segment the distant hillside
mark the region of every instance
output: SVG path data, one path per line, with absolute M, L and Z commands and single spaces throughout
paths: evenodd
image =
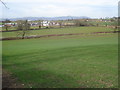
M 33 20 L 31 21 L 36 20 L 61 20 L 74 19 L 88 19 L 90 17 L 83 16 L 77 17 L 79 16 L 63 16 L 59 17 L 30 17 L 16 18 L 7 18 L 12 21 L 21 20 Z M 4 20 L 6 19 L 0 19 L 0 21 Z

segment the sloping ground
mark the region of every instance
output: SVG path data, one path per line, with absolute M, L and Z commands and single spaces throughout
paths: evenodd
M 100 37 L 96 35 L 93 36 L 81 37 L 68 38 L 73 36 L 65 36 L 63 37 L 67 37 L 67 39 L 62 39 L 62 37 L 56 37 L 60 39 L 56 39 L 42 38 L 40 39 L 31 39 L 7 41 L 3 41 L 3 68 L 8 71 L 12 73 L 12 75 L 16 77 L 17 82 L 21 82 L 25 87 L 42 88 L 68 88 L 66 87 L 73 88 L 117 88 L 118 86 L 118 51 L 118 41 L 117 34 L 110 34 L 112 35 L 108 35 Z

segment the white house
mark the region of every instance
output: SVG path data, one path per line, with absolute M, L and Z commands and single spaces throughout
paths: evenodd
M 50 21 L 44 21 L 40 23 L 44 26 L 49 26 L 50 25 Z

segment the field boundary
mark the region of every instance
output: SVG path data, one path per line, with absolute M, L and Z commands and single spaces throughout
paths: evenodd
M 24 39 L 30 39 L 35 38 L 48 37 L 56 36 L 60 36 L 73 35 L 79 35 L 92 34 L 90 35 L 96 34 L 109 33 L 115 33 L 114 31 L 109 31 L 111 32 L 99 32 L 85 33 L 75 33 L 61 34 L 56 34 L 42 35 L 33 35 L 24 37 Z M 15 40 L 22 39 L 22 37 L 9 37 L 5 38 L 1 38 L 0 40 Z M 120 32 L 120 31 L 116 31 L 116 33 L 118 33 Z

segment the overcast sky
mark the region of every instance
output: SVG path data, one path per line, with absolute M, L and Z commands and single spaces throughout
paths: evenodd
M 7 18 L 25 17 L 48 17 L 65 16 L 87 16 L 92 18 L 109 17 L 118 16 L 118 1 L 120 0 L 1 0 L 6 3 L 6 4 L 10 9 L 5 8 L 1 3 L 0 6 L 0 10 L 2 7 L 2 15 L 0 12 L 0 17 Z

